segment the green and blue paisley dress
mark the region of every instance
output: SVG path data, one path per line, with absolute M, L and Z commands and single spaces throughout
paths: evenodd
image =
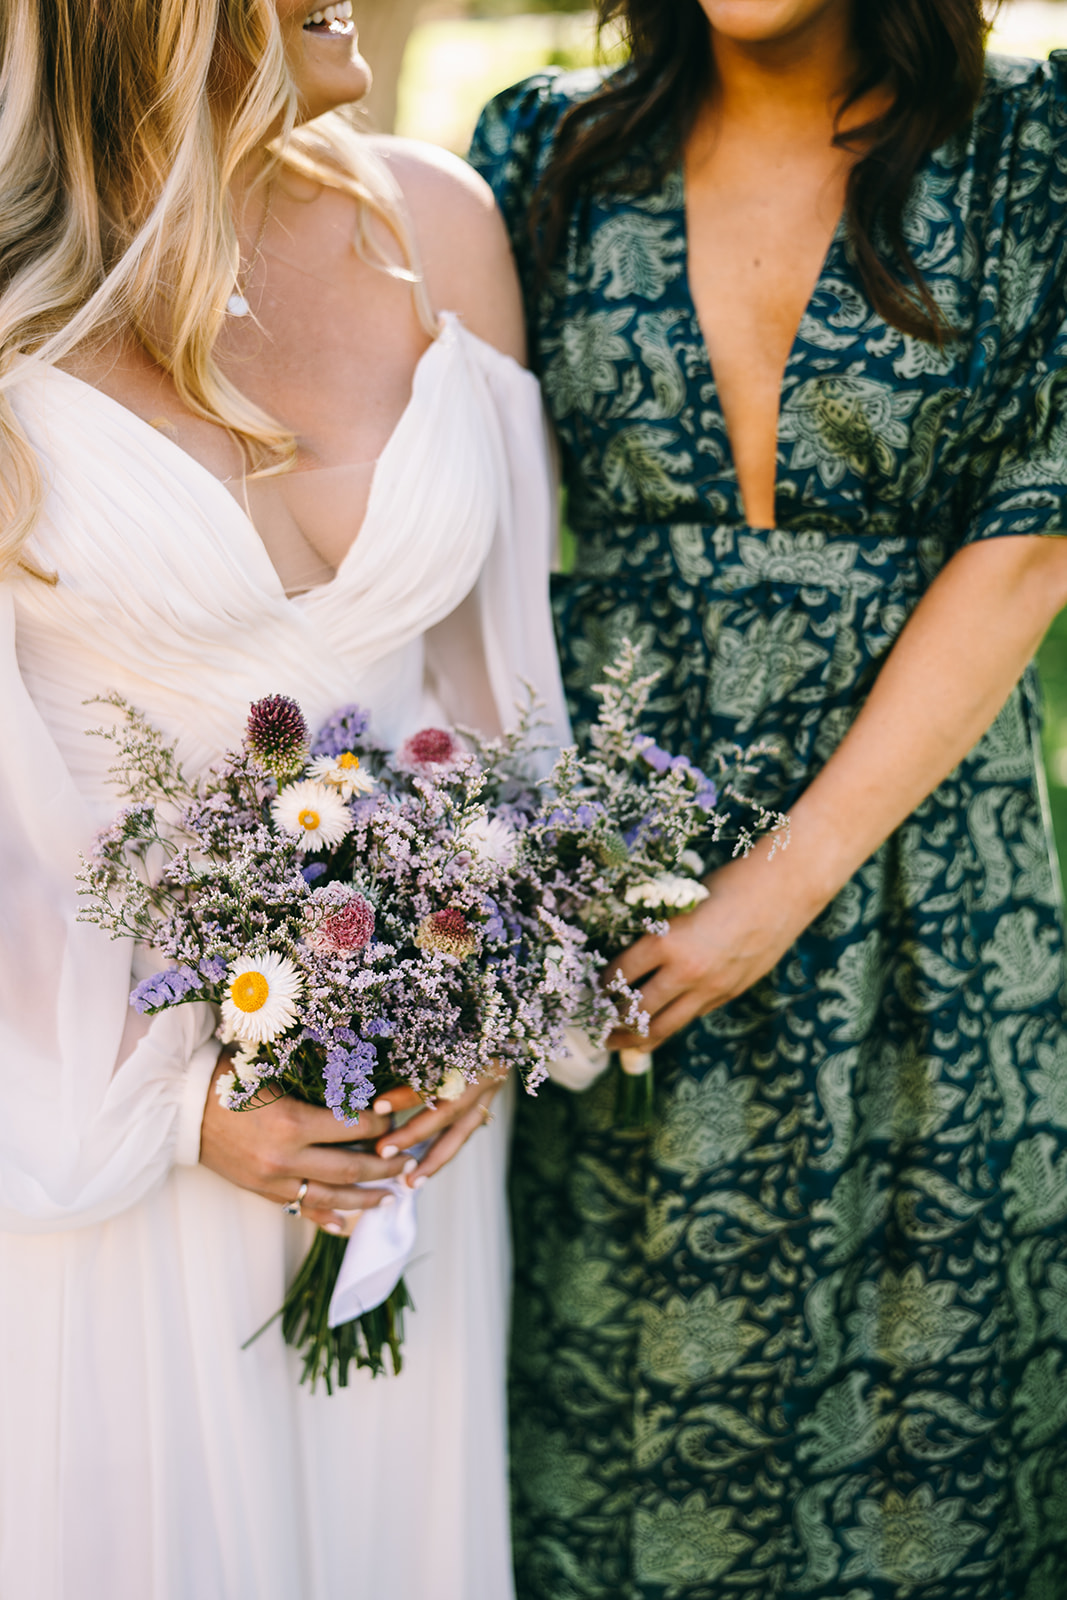
M 1062 1600 L 1067 1594 L 1067 1033 L 1063 928 L 1038 757 L 1038 687 L 1029 672 L 981 743 L 869 861 L 765 981 L 658 1052 L 655 1126 L 645 1134 L 613 1127 L 613 1082 L 578 1097 L 550 1087 L 520 1108 L 515 1143 L 514 1482 L 520 1600 Z M 788 807 L 840 742 L 916 603 L 954 552 L 976 539 L 1067 531 L 1067 57 L 1045 64 L 993 61 L 973 127 L 929 156 L 914 185 L 905 230 L 925 279 L 959 336 L 944 352 L 891 329 L 868 304 L 843 228 L 833 242 L 788 362 L 782 395 L 775 530 L 746 527 L 724 422 L 688 285 L 681 171 L 648 194 L 627 193 L 626 180 L 577 204 L 556 270 L 539 282 L 527 238 L 527 207 L 565 107 L 593 86 L 587 77 L 543 75 L 505 93 L 483 113 L 472 156 L 497 193 L 526 283 L 532 353 L 560 441 L 577 562 L 556 588 L 558 635 L 578 737 L 592 714 L 591 689 L 625 637 L 639 641 L 661 676 L 647 728 L 660 743 L 707 765 L 718 747 L 768 738 L 779 752 L 763 771 L 764 798 Z

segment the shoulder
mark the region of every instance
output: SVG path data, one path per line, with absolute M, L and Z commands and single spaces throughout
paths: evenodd
M 596 69 L 568 72 L 550 69 L 528 78 L 497 95 L 482 111 L 472 142 L 470 161 L 488 180 L 502 205 L 517 190 L 531 193 L 550 154 L 563 117 L 575 105 L 595 94 L 605 81 L 605 73 Z
M 1067 160 L 1067 51 L 1056 51 L 1045 61 L 990 55 L 987 59 L 984 89 L 975 116 L 974 133 L 977 143 L 998 144 L 1002 148 L 1020 143 L 1026 148 L 1042 152 L 1062 162 Z
M 525 348 L 521 300 L 508 237 L 488 184 L 463 160 L 435 146 L 391 136 L 374 138 L 373 147 L 385 164 L 401 192 L 410 218 L 429 297 L 434 309 L 457 311 L 473 333 L 519 360 L 524 360 Z

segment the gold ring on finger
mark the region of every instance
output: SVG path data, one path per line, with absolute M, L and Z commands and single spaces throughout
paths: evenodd
M 293 1201 L 286 1204 L 282 1207 L 283 1213 L 289 1216 L 300 1217 L 302 1213 L 302 1204 L 307 1194 L 309 1187 L 309 1181 L 305 1179 L 300 1182 L 297 1195 Z

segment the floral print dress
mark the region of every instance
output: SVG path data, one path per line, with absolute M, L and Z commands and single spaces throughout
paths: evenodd
M 979 745 L 862 868 L 765 981 L 659 1050 L 655 1125 L 643 1134 L 614 1127 L 612 1078 L 579 1096 L 551 1086 L 520 1108 L 515 1143 L 514 1488 L 520 1600 L 1061 1600 L 1067 1593 L 1067 1025 L 1060 893 L 1038 760 L 1038 687 L 1029 671 Z M 973 126 L 931 155 L 915 181 L 905 229 L 920 269 L 957 335 L 942 351 L 889 328 L 868 303 L 842 227 L 833 241 L 788 361 L 781 401 L 775 529 L 747 527 L 720 406 L 687 281 L 684 190 L 677 168 L 651 193 L 627 193 L 627 178 L 577 204 L 557 267 L 538 280 L 526 231 L 529 203 L 565 108 L 594 85 L 588 75 L 541 75 L 499 97 L 482 116 L 472 155 L 500 200 L 525 281 L 533 356 L 558 433 L 577 559 L 555 594 L 565 678 L 579 738 L 592 713 L 591 689 L 624 638 L 638 640 L 661 675 L 648 725 L 657 742 L 708 766 L 718 747 L 768 738 L 778 754 L 762 768 L 763 799 L 790 805 L 840 742 L 915 605 L 948 559 L 976 539 L 1067 531 L 1067 57 L 1042 64 L 993 60 Z

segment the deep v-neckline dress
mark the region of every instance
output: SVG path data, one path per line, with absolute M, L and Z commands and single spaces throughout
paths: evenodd
M 276 691 L 297 697 L 313 728 L 346 702 L 367 707 L 377 734 L 391 744 L 427 723 L 511 721 L 526 679 L 542 693 L 555 739 L 568 736 L 548 605 L 548 569 L 555 508 L 538 387 L 530 375 L 448 317 L 416 370 L 411 399 L 378 464 L 362 529 L 330 584 L 289 598 L 249 517 L 221 482 L 145 421 L 74 377 L 27 363 L 8 393 L 41 463 L 47 497 L 31 550 L 56 585 L 21 574 L 0 585 L 0 1390 L 0 1594 L 50 1600 L 506 1600 L 511 1593 L 504 1436 L 504 1354 L 508 1260 L 504 1204 L 505 1119 L 500 1118 L 422 1192 L 403 1375 L 311 1396 L 275 1326 L 244 1352 L 240 1345 L 275 1312 L 313 1230 L 196 1164 L 204 1096 L 218 1049 L 211 1009 L 197 1004 L 160 1015 L 135 1045 L 121 1044 L 133 969 L 147 956 L 77 920 L 76 855 L 116 810 L 106 742 L 85 735 L 109 713 L 91 699 L 117 690 L 177 742 L 181 760 L 193 771 L 240 741 L 250 700 Z
M 1029 671 L 977 748 L 870 860 L 762 984 L 688 1029 L 657 1054 L 658 1109 L 649 1135 L 612 1131 L 612 1080 L 576 1099 L 554 1089 L 518 1115 L 513 1188 L 517 1269 L 513 1379 L 515 1531 L 519 1600 L 722 1600 L 1049 1600 L 1067 1593 L 1067 1003 L 1060 893 L 1042 796 L 1037 682 Z M 722 412 L 687 279 L 685 191 L 676 165 L 653 192 L 632 192 L 663 151 L 634 150 L 601 189 L 578 196 L 553 269 L 540 276 L 532 258 L 529 209 L 566 109 L 596 86 L 596 76 L 544 74 L 504 94 L 485 111 L 471 154 L 502 205 L 526 287 L 531 349 L 559 439 L 576 559 L 555 588 L 557 630 L 575 733 L 584 736 L 605 661 L 630 637 L 659 671 L 648 731 L 704 766 L 729 743 L 771 742 L 758 785 L 769 802 L 789 805 L 839 744 L 912 610 L 955 551 L 982 538 L 1067 532 L 1067 57 L 1044 64 L 993 62 L 973 124 L 923 163 L 904 220 L 917 262 L 959 338 L 943 351 L 899 334 L 872 311 L 843 229 L 835 236 L 795 340 L 782 387 L 775 529 L 747 527 Z

